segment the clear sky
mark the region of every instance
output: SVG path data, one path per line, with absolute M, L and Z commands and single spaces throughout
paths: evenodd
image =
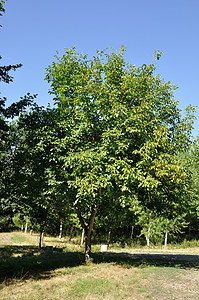
M 154 51 L 159 50 L 165 53 L 157 65 L 157 71 L 164 78 L 179 87 L 174 96 L 179 102 L 179 106 L 182 110 L 190 104 L 199 106 L 199 0 L 97 0 L 76 0 L 72 1 L 62 0 L 55 1 L 49 0 L 8 0 L 5 5 L 6 13 L 1 17 L 0 22 L 3 26 L 0 30 L 0 54 L 3 58 L 1 64 L 11 64 L 22 63 L 23 67 L 14 72 L 14 82 L 7 85 L 1 83 L 1 96 L 6 96 L 9 103 L 17 100 L 28 92 L 32 94 L 38 93 L 37 103 L 46 106 L 48 102 L 52 103 L 52 97 L 48 95 L 49 85 L 44 81 L 45 73 L 45 68 L 51 64 L 57 51 L 63 54 L 65 48 L 76 46 L 78 52 L 91 56 L 95 54 L 95 50 L 102 50 L 109 47 L 117 51 L 121 45 L 127 46 L 126 57 L 127 61 L 138 66 L 152 62 Z M 198 119 L 195 123 L 194 135 L 199 135 L 199 108 L 196 115 Z

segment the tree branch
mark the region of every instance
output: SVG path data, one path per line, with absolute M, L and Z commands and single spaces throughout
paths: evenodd
M 94 203 L 96 204 L 93 204 L 91 212 L 91 215 L 89 220 L 88 229 L 88 236 L 90 235 L 93 227 L 93 225 L 95 218 L 97 210 L 98 203 Z
M 81 225 L 83 229 L 86 229 L 86 226 L 84 220 L 78 207 L 76 203 L 75 205 L 75 209 L 78 217 L 80 221 Z

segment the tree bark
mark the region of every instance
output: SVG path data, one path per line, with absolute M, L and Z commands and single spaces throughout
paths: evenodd
M 44 235 L 44 229 L 45 225 L 43 225 L 40 232 L 39 245 L 39 249 L 43 248 L 42 247 L 42 242 Z
M 86 264 L 90 259 L 91 249 L 91 235 L 93 227 L 94 221 L 96 215 L 97 209 L 97 203 L 95 203 L 92 207 L 91 214 L 88 226 L 87 225 L 87 230 L 84 232 L 86 233 L 85 240 L 85 260 Z
M 63 238 L 62 237 L 62 233 L 63 225 L 61 220 L 60 224 L 60 228 L 59 239 Z
M 80 246 L 81 245 L 82 247 L 84 239 L 84 235 L 85 231 L 83 227 L 82 233 Z
M 86 225 L 79 209 L 77 205 L 78 204 L 75 204 L 75 208 L 79 219 L 82 227 L 84 229 L 85 235 L 85 263 L 86 263 L 90 260 L 91 248 L 91 235 L 93 227 L 94 221 L 96 215 L 97 209 L 98 204 L 96 202 L 92 207 L 91 212 L 91 214 L 88 225 L 87 227 Z
M 189 223 L 188 232 L 188 239 L 190 242 L 190 238 L 191 234 L 190 235 L 191 232 L 190 225 Z
M 25 233 L 27 233 L 28 226 L 28 222 L 26 222 L 25 229 Z
M 148 231 L 147 236 L 146 237 L 147 245 L 149 248 L 150 244 L 150 226 L 149 224 Z
M 39 249 L 41 249 L 42 245 L 42 232 L 40 233 L 39 244 Z
M 77 203 L 75 203 L 75 207 L 77 215 L 79 219 L 81 225 L 84 230 L 85 234 L 85 263 L 86 263 L 90 260 L 91 248 L 91 235 L 95 218 L 97 210 L 98 204 L 98 202 L 97 202 L 92 205 L 90 218 L 87 227 L 85 223 L 85 222 L 77 205 Z M 99 187 L 98 193 L 100 197 L 102 193 L 102 187 Z
M 88 228 L 86 231 L 85 229 L 85 263 L 88 263 L 90 259 L 91 249 L 91 236 L 88 232 Z
M 44 234 L 44 233 L 43 229 L 40 233 L 39 244 L 39 249 L 43 248 L 42 247 L 42 242 Z
M 149 221 L 148 230 L 146 238 L 148 248 L 150 245 L 150 236 L 151 222 L 151 211 L 149 214 Z
M 109 247 L 110 242 L 111 230 L 110 228 L 108 233 L 107 240 L 107 244 Z
M 134 226 L 131 227 L 131 233 L 130 238 L 132 241 L 133 236 Z
M 69 241 L 71 241 L 73 232 L 74 224 L 72 224 L 70 232 Z
M 167 230 L 166 229 L 165 236 L 165 241 L 164 246 L 166 247 L 167 246 L 168 234 Z

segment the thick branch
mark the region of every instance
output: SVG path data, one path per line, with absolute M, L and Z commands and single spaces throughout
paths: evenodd
M 86 226 L 84 220 L 78 207 L 76 203 L 75 206 L 75 207 L 77 215 L 80 221 L 81 225 L 83 229 L 86 229 Z
M 95 218 L 97 210 L 98 203 L 95 203 L 92 207 L 91 214 L 88 226 L 88 236 L 90 236 L 93 226 L 93 225 Z
M 102 193 L 102 187 L 99 187 L 99 195 L 103 194 Z
M 84 220 L 78 207 L 76 203 L 75 205 L 75 208 L 82 227 L 84 229 L 87 236 L 90 236 L 91 234 L 94 222 L 97 211 L 98 203 L 94 203 L 91 210 L 91 215 L 89 221 L 88 226 L 86 226 Z M 102 193 L 102 187 L 99 187 L 99 191 L 98 192 L 100 196 Z

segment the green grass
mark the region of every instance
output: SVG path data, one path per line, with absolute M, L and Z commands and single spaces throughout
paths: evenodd
M 1 247 L 0 250 L 0 299 L 107 299 L 199 299 L 199 262 L 170 261 L 150 259 L 136 258 L 132 259 L 127 256 L 118 256 L 113 254 L 108 256 L 98 253 L 93 253 L 91 261 L 86 266 L 83 262 L 84 260 L 83 247 L 78 246 L 78 240 L 74 240 L 70 244 L 67 239 L 58 239 L 49 237 L 45 237 L 44 241 L 45 245 L 53 245 L 54 249 L 52 253 L 45 252 L 44 247 L 40 252 L 38 249 L 38 235 L 31 236 L 20 232 L 0 234 Z M 116 249 L 122 252 L 132 251 L 133 249 L 127 248 L 123 249 Z M 189 246 L 189 249 L 181 249 L 186 253 L 192 250 Z M 146 248 L 141 248 L 136 251 L 144 252 Z M 158 252 L 158 249 L 147 250 L 152 251 Z M 114 247 L 108 252 L 115 251 Z M 99 245 L 95 247 L 99 251 Z
M 12 238 L 11 236 L 11 241 L 14 243 L 23 243 L 28 241 L 26 240 L 28 240 L 26 236 L 13 236 Z

